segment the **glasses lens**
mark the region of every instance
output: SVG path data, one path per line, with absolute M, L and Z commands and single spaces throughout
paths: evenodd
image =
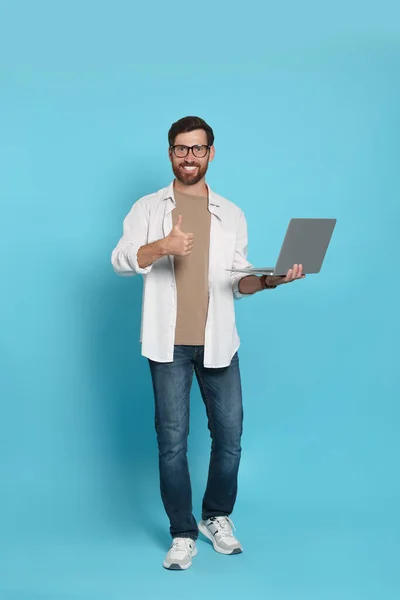
M 205 157 L 206 153 L 207 153 L 208 147 L 204 145 L 198 145 L 193 147 L 193 152 L 194 156 L 198 158 L 202 158 Z
M 188 147 L 184 145 L 176 145 L 178 146 L 174 146 L 174 152 L 176 156 L 182 158 L 187 156 L 188 152 Z

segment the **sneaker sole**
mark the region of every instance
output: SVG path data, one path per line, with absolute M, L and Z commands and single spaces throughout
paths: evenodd
M 211 541 L 215 551 L 222 554 L 227 555 L 233 555 L 240 554 L 244 551 L 243 550 L 240 546 L 240 548 L 236 548 L 232 551 L 227 550 L 220 547 L 217 543 L 214 536 L 210 533 L 206 527 L 200 523 L 199 522 L 198 527 L 199 531 L 209 540 Z
M 180 564 L 174 563 L 168 564 L 165 560 L 163 563 L 163 567 L 168 570 L 169 570 L 177 571 L 186 570 L 192 566 L 192 560 L 190 560 L 190 561 L 187 565 L 183 566 L 179 565 Z M 192 558 L 196 556 L 198 552 L 197 546 L 192 554 Z

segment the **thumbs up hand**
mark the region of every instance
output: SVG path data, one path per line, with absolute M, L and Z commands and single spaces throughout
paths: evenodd
M 179 215 L 178 220 L 176 224 L 173 228 L 170 233 L 165 239 L 166 248 L 169 255 L 180 256 L 188 256 L 192 251 L 194 243 L 194 235 L 191 233 L 184 233 L 181 228 L 183 217 L 182 219 L 182 215 Z

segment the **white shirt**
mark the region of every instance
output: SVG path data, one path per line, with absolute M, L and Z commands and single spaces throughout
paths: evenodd
M 112 254 L 111 262 L 116 273 L 123 276 L 142 274 L 144 278 L 141 331 L 142 355 L 156 362 L 173 362 L 175 330 L 177 310 L 177 298 L 174 271 L 174 256 L 165 256 L 143 269 L 138 266 L 137 253 L 140 247 L 166 237 L 172 230 L 172 212 L 175 207 L 173 181 L 169 186 L 138 200 L 124 219 L 122 236 Z M 208 187 L 208 206 L 211 216 L 209 259 L 209 304 L 205 331 L 204 366 L 214 368 L 227 367 L 240 344 L 235 322 L 234 299 L 243 297 L 238 288 L 240 279 L 244 277 L 243 273 L 231 272 L 227 269 L 240 269 L 252 266 L 247 260 L 247 226 L 244 214 L 241 209 L 231 202 L 216 194 Z

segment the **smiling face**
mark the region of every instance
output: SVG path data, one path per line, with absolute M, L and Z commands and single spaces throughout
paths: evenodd
M 207 151 L 205 156 L 200 158 L 195 156 L 191 150 L 186 157 L 181 157 L 177 156 L 169 148 L 169 156 L 172 164 L 172 168 L 175 176 L 181 183 L 188 186 L 197 184 L 204 178 L 208 169 L 209 162 L 213 160 L 215 152 L 213 146 Z M 174 141 L 174 146 L 206 146 L 208 145 L 206 132 L 202 129 L 198 129 L 191 132 L 183 133 L 178 134 Z

